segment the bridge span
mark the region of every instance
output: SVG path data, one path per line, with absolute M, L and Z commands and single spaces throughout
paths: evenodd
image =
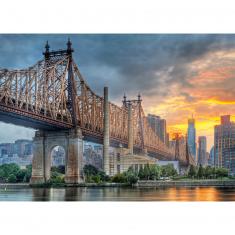
M 128 148 L 130 153 L 137 152 L 143 152 L 160 159 L 171 160 L 178 160 L 184 165 L 195 164 L 186 143 L 178 143 L 173 147 L 166 146 L 151 128 L 145 115 L 143 110 L 141 97 L 139 94 L 136 100 L 129 100 L 124 96 L 122 107 L 116 105 L 109 101 L 108 94 L 108 88 L 104 87 L 104 96 L 102 97 L 94 93 L 82 76 L 72 56 L 73 51 L 72 44 L 69 39 L 66 50 L 51 51 L 48 42 L 45 47 L 44 58 L 29 68 L 17 70 L 0 69 L 0 121 L 33 128 L 37 130 L 34 138 L 34 152 L 32 178 L 31 183 L 39 183 L 47 181 L 50 177 L 50 153 L 52 148 L 57 145 L 63 146 L 66 153 L 66 182 L 71 183 L 76 183 L 81 181 L 82 140 L 86 140 L 103 144 L 104 171 L 108 175 L 110 174 L 109 151 L 109 146 L 117 147 L 122 146 Z

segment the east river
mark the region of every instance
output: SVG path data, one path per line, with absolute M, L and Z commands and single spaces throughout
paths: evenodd
M 175 188 L 175 187 L 156 189 L 158 188 L 136 188 L 102 187 L 88 187 L 68 188 L 70 187 L 62 188 L 30 188 L 0 188 L 0 201 L 235 201 L 235 188 L 202 187 L 185 187 Z

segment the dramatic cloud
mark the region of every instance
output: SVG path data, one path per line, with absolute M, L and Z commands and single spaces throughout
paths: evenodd
M 233 114 L 235 106 L 235 35 L 115 35 L 0 35 L 0 67 L 13 68 L 29 67 L 42 57 L 45 43 L 47 39 L 52 49 L 65 48 L 68 36 L 72 40 L 75 51 L 74 58 L 87 82 L 94 91 L 101 95 L 104 86 L 109 86 L 110 90 L 111 100 L 120 105 L 124 91 L 132 99 L 141 91 L 146 113 L 151 112 L 162 116 L 167 119 L 168 128 L 171 133 L 179 129 L 182 133 L 186 132 L 188 118 L 193 114 L 196 118 L 197 128 L 197 135 L 207 135 L 210 147 L 213 142 L 213 126 L 219 122 L 219 116 L 223 114 Z M 10 141 L 14 138 L 29 137 L 34 133 L 30 130 L 25 131 L 25 135 L 19 132 L 20 128 L 12 127 L 0 124 L 0 141 Z M 4 128 L 8 130 L 8 134 L 1 132 Z

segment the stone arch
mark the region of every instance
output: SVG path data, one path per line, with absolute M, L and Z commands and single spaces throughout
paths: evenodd
M 45 179 L 46 181 L 50 180 L 51 176 L 51 172 L 52 158 L 52 151 L 56 146 L 60 146 L 64 149 L 65 153 L 65 166 L 67 161 L 68 155 L 68 140 L 66 135 L 60 135 L 56 134 L 58 135 L 49 135 L 45 137 Z
M 44 183 L 50 179 L 51 171 L 51 153 L 52 149 L 56 146 L 62 146 L 65 151 L 65 182 L 71 184 L 79 183 L 83 180 L 82 175 L 82 161 L 83 155 L 82 138 L 82 133 L 79 128 L 75 129 L 56 131 L 37 131 L 34 138 L 33 143 L 33 156 L 31 184 L 39 184 Z

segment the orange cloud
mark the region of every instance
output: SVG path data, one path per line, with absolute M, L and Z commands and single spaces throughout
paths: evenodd
M 187 122 L 188 118 L 193 114 L 196 120 L 196 126 L 197 138 L 201 135 L 207 135 L 208 151 L 213 144 L 214 126 L 220 123 L 220 116 L 227 114 L 235 115 L 235 51 L 232 52 L 221 51 L 217 52 L 211 52 L 204 57 L 188 65 L 188 69 L 191 69 L 193 76 L 186 78 L 190 85 L 190 86 L 179 85 L 173 84 L 169 89 L 169 95 L 160 101 L 155 103 L 150 99 L 146 101 L 147 107 L 145 112 L 159 115 L 167 120 L 167 128 L 171 135 L 177 131 L 186 134 L 188 125 Z M 232 120 L 235 121 L 235 116 L 232 116 Z

